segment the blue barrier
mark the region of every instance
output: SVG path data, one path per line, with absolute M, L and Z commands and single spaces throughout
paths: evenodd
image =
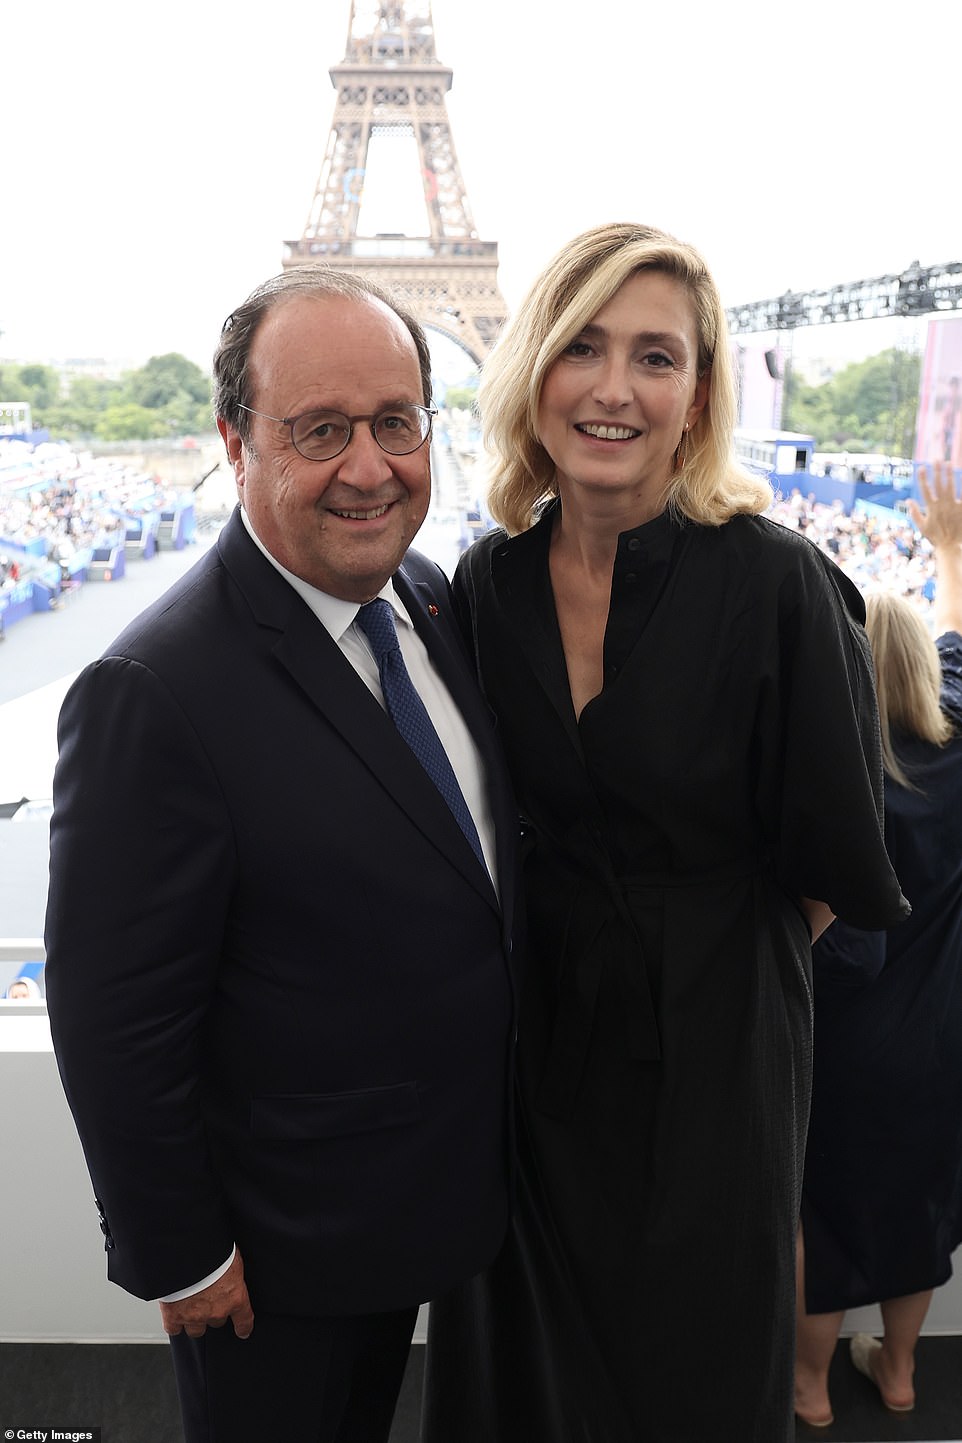
M 86 579 L 91 582 L 109 582 L 124 578 L 126 561 L 124 544 L 119 544 L 111 548 L 98 548 L 93 551 L 87 571 Z
M 889 524 L 896 520 L 900 522 L 911 521 L 909 517 L 895 510 L 894 506 L 873 500 L 864 500 L 860 498 L 855 503 L 852 514 L 861 516 L 884 525 Z
M 809 472 L 783 476 L 773 475 L 769 478 L 776 492 L 788 500 L 795 491 L 800 491 L 804 497 L 813 499 L 817 504 L 831 505 L 839 501 L 845 514 L 850 514 L 855 498 L 855 483 L 839 481 L 832 477 L 816 476 Z
M 856 483 L 855 505 L 864 504 L 894 510 L 899 504 L 918 494 L 914 484 L 900 486 L 888 484 Z
M 30 578 L 33 611 L 47 611 L 53 609 L 60 596 L 62 581 L 62 575 L 59 565 L 49 564 Z
M 125 542 L 127 554 L 148 559 L 156 553 L 158 532 L 162 513 L 158 510 L 136 514 L 118 512 L 125 522 Z
M 161 510 L 158 532 L 158 546 L 169 545 L 176 550 L 180 550 L 195 538 L 196 530 L 195 512 L 193 501 Z
M 38 557 L 44 557 L 47 553 L 47 540 L 42 536 L 38 536 L 26 542 L 18 541 L 12 538 L 0 537 L 0 547 L 7 552 L 16 552 L 23 556 Z
M 6 589 L 3 594 L 4 610 L 4 627 L 9 627 L 34 611 L 32 578 L 28 577 L 20 580 L 11 588 Z
M 48 428 L 44 427 L 28 430 L 4 430 L 1 437 L 6 441 L 19 441 L 32 446 L 36 446 L 50 441 L 50 432 Z

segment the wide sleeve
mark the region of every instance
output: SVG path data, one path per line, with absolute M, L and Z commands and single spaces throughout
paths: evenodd
M 883 776 L 876 695 L 870 649 L 862 625 L 865 608 L 858 590 L 829 559 L 807 543 L 795 542 L 793 561 L 780 575 L 772 617 L 778 634 L 773 650 L 775 661 L 762 714 L 762 787 L 775 829 L 771 841 L 779 881 L 790 893 L 826 902 L 837 916 L 856 927 L 877 931 L 896 924 L 911 912 L 885 849 L 883 831 Z
M 149 669 L 130 659 L 110 658 L 89 666 L 68 693 L 61 713 L 51 835 L 51 865 L 46 927 L 46 982 L 52 1037 L 68 1101 L 75 1119 L 103 1220 L 111 1280 L 140 1297 L 155 1298 L 188 1286 L 218 1266 L 230 1253 L 234 1233 L 209 1155 L 201 1108 L 204 1029 L 222 947 L 222 930 L 235 873 L 232 830 L 209 758 L 177 701 Z
M 936 642 L 941 668 L 941 706 L 957 726 L 962 725 L 962 634 L 952 631 L 940 636 Z

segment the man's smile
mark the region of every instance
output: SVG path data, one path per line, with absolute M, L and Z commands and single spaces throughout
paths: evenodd
M 386 503 L 378 507 L 368 510 L 340 508 L 328 508 L 330 514 L 348 519 L 365 521 L 376 520 L 387 512 L 391 503 Z

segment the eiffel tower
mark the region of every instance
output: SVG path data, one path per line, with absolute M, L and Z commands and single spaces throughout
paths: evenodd
M 506 307 L 497 284 L 497 242 L 479 240 L 471 215 L 449 124 L 445 96 L 452 83 L 452 71 L 442 66 L 436 55 L 430 0 L 352 1 L 345 58 L 328 72 L 337 93 L 327 149 L 302 239 L 285 243 L 284 269 L 321 260 L 336 268 L 366 275 L 387 288 L 426 325 L 452 338 L 478 365 L 488 353 L 505 318 Z M 412 186 L 423 191 L 425 234 L 384 233 L 358 234 L 373 139 L 384 150 L 384 140 L 405 142 L 391 147 L 409 157 Z

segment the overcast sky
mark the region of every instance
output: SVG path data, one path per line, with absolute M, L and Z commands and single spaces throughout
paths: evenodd
M 786 7 L 775 0 L 644 4 L 634 0 L 433 0 L 438 57 L 455 72 L 448 107 L 459 160 L 479 236 L 500 242 L 500 287 L 511 308 L 555 250 L 581 229 L 611 219 L 637 219 L 672 230 L 704 251 L 728 305 L 899 272 L 915 259 L 928 266 L 962 258 L 958 100 L 959 9 L 940 0 L 918 0 L 908 9 L 819 0 Z M 325 149 L 335 95 L 327 70 L 343 58 L 350 0 L 287 0 L 275 6 L 234 0 L 172 0 L 149 8 L 118 0 L 50 0 L 6 47 L 0 106 L 5 137 L 0 250 L 0 358 L 43 360 L 98 356 L 139 366 L 152 354 L 181 350 L 207 369 L 222 318 L 254 285 L 280 269 L 284 241 L 302 235 Z M 895 341 L 888 322 L 809 332 L 805 346 L 871 352 Z

